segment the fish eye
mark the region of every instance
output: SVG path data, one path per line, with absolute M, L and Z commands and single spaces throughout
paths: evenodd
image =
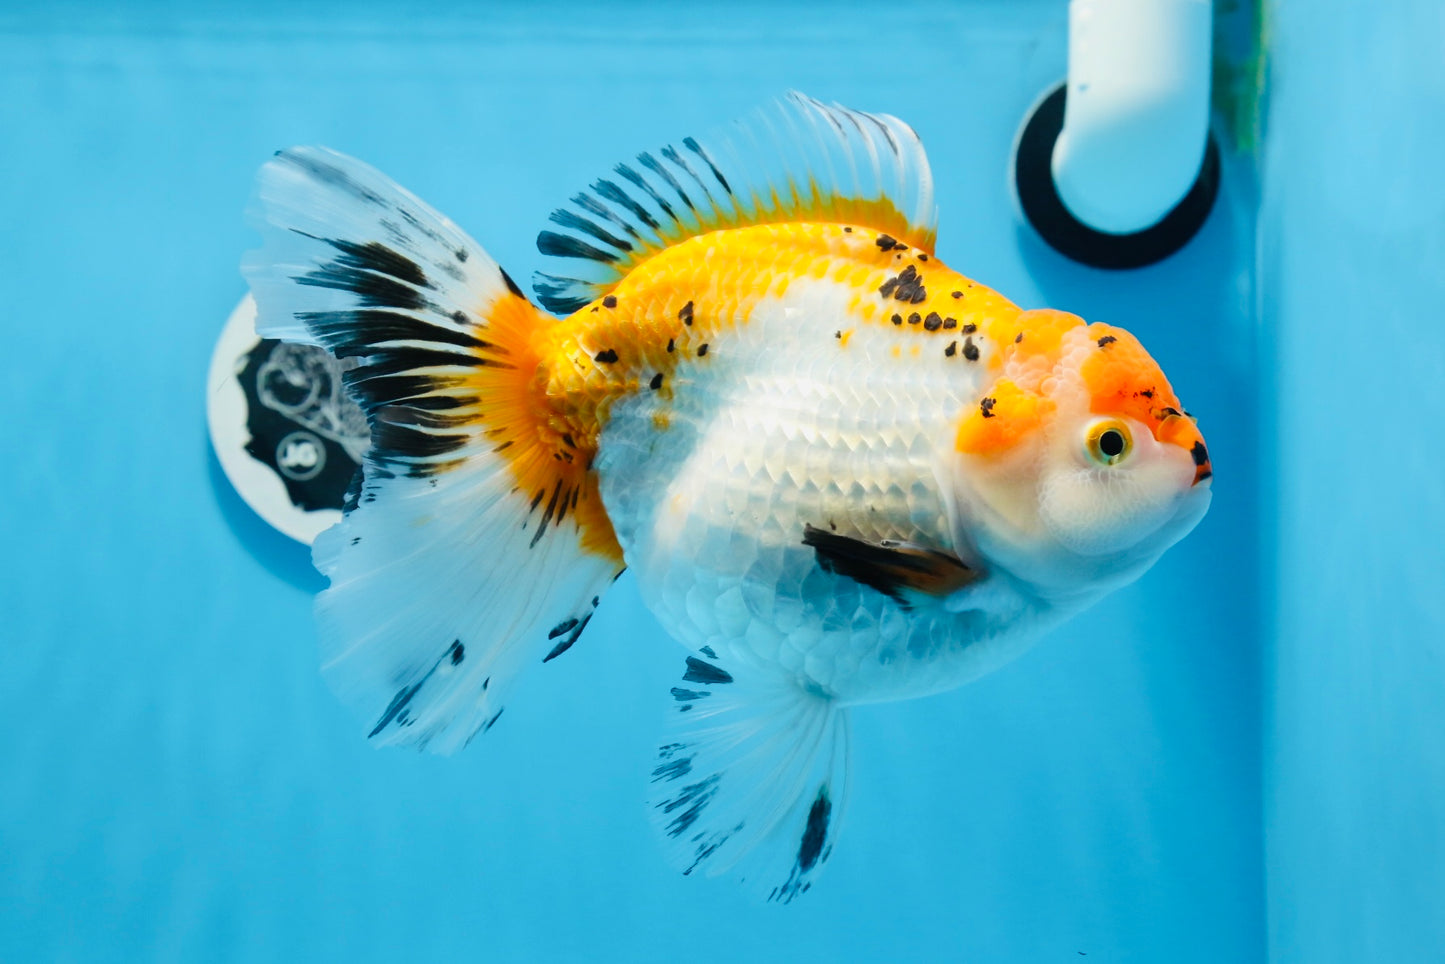
M 1108 466 L 1118 464 L 1128 456 L 1132 449 L 1132 437 L 1129 429 L 1125 423 L 1117 419 L 1103 419 L 1091 424 L 1086 437 L 1086 451 L 1089 458 L 1095 463 Z

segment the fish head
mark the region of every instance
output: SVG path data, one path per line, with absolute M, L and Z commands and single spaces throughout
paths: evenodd
M 1206 444 L 1192 416 L 1186 413 L 1157 363 L 1130 332 L 1109 325 L 1091 324 L 1063 312 L 1024 312 L 1019 321 L 1024 334 L 1001 353 L 996 375 L 977 405 L 965 411 L 956 426 L 952 471 L 957 538 L 994 566 L 1002 568 L 1047 594 L 1066 595 L 1112 588 L 1134 580 L 1201 520 L 1209 504 L 1212 468 Z

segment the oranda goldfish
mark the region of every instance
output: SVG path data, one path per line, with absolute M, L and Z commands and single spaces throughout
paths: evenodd
M 1024 310 L 936 259 L 931 170 L 917 135 L 897 118 L 828 106 L 796 94 L 719 144 L 689 139 L 617 167 L 553 215 L 539 250 L 585 265 L 585 277 L 537 276 L 538 308 L 472 238 L 420 200 L 363 163 L 319 147 L 284 150 L 261 169 L 255 213 L 266 243 L 246 260 L 263 336 L 316 344 L 362 364 L 346 373 L 349 391 L 368 415 L 372 442 L 343 520 L 317 540 L 313 557 L 331 584 L 317 601 L 325 675 L 362 712 L 372 740 L 452 753 L 498 722 L 517 674 L 574 646 L 611 583 L 628 567 L 656 620 L 692 652 L 670 698 L 672 727 L 652 765 L 652 816 L 681 869 L 736 873 L 777 901 L 804 893 L 831 852 L 846 791 L 849 706 L 926 695 L 967 683 L 1013 657 L 1044 631 L 1140 575 L 1204 516 L 1212 465 L 1201 435 L 1156 363 L 1131 333 L 1054 310 Z

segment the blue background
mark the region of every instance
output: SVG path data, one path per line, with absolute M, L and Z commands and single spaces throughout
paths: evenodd
M 1030 104 L 1065 73 L 1065 4 L 1048 0 L 880 5 L 634 4 L 626 14 L 565 4 L 459 12 L 456 6 L 264 3 L 226 6 L 0 6 L 0 452 L 0 708 L 0 960 L 894 960 L 1191 962 L 1429 960 L 1441 944 L 1442 848 L 1442 518 L 1442 228 L 1440 18 L 1434 4 L 1284 4 L 1276 20 L 1278 92 L 1264 164 L 1262 221 L 1251 164 L 1231 157 L 1220 202 L 1200 237 L 1163 265 L 1121 275 L 1068 264 L 1019 223 L 1005 182 L 1012 139 Z M 1216 464 L 1215 503 L 1203 525 L 1149 573 L 993 676 L 952 694 L 855 712 L 854 794 L 838 848 L 818 888 L 792 907 L 755 906 L 728 881 L 681 879 L 665 866 L 642 809 L 645 775 L 682 654 L 646 613 L 624 576 L 575 650 L 533 674 L 497 729 L 452 760 L 370 749 L 316 672 L 306 553 L 265 528 L 233 494 L 209 452 L 204 417 L 206 365 L 221 323 L 244 289 L 235 265 L 254 239 L 240 219 L 255 168 L 279 146 L 320 142 L 370 160 L 453 217 L 519 279 L 541 265 L 532 241 L 550 209 L 617 160 L 735 118 L 788 88 L 903 117 L 924 136 L 938 183 L 941 258 L 1029 307 L 1053 306 L 1131 328 L 1150 347 L 1202 424 Z

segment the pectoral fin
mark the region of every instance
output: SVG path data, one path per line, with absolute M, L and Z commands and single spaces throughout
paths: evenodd
M 983 571 L 969 566 L 952 553 L 909 542 L 890 540 L 871 541 L 806 525 L 802 544 L 813 548 L 820 566 L 826 571 L 850 578 L 888 596 L 905 608 L 911 608 L 918 594 L 941 599 L 972 584 L 984 575 Z

